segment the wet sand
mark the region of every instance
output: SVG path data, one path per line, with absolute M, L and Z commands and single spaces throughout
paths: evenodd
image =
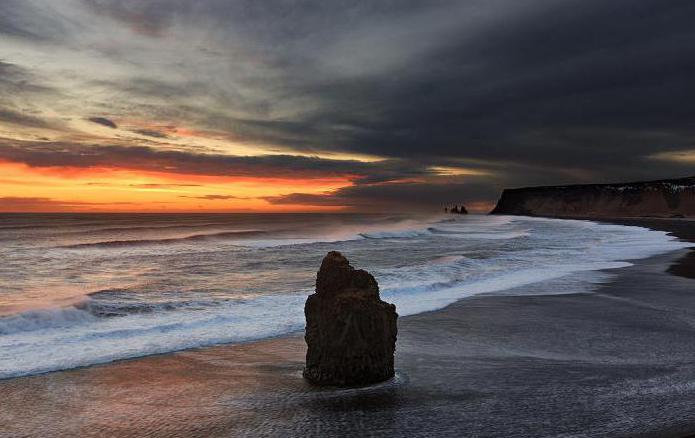
M 301 377 L 305 348 L 300 334 L 256 343 L 213 347 L 37 376 L 0 381 L 0 436 L 164 437 L 271 436 L 435 436 L 526 437 L 549 436 L 674 437 L 695 434 L 695 292 L 692 262 L 678 262 L 692 252 L 682 251 L 640 261 L 630 268 L 608 271 L 612 279 L 591 292 L 556 295 L 532 295 L 534 286 L 519 288 L 500 295 L 473 296 L 439 311 L 400 318 L 396 380 L 372 387 L 342 390 L 312 388 Z M 695 236 L 691 221 L 644 221 L 639 223 L 673 231 L 686 238 Z M 680 265 L 687 275 L 668 273 Z
M 652 218 L 654 219 L 640 219 L 614 219 L 609 222 L 621 224 L 643 226 L 664 231 L 668 231 L 672 234 L 684 240 L 695 242 L 695 220 L 691 219 L 683 219 L 677 220 Z M 689 278 L 695 278 L 695 251 L 691 251 L 669 267 L 668 272 L 672 274 Z

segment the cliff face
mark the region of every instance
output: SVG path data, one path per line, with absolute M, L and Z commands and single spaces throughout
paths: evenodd
M 605 184 L 554 186 L 506 189 L 491 214 L 500 214 L 565 217 L 695 217 L 695 177 L 675 179 L 617 184 Z

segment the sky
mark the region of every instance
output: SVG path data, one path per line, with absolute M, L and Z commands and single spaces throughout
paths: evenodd
M 362 1 L 334 0 L 1 0 L 0 5 L 0 211 L 53 212 L 189 212 L 440 211 L 444 205 L 465 203 L 469 210 L 483 212 L 491 209 L 503 188 L 536 185 L 630 181 L 695 175 L 695 2 L 688 0 L 384 0 Z

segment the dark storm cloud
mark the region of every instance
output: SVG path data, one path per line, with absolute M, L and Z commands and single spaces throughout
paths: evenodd
M 262 61 L 273 75 L 260 74 L 244 79 L 244 85 L 273 90 L 267 98 L 240 103 L 248 94 L 234 92 L 232 84 L 217 94 L 205 83 L 181 85 L 140 81 L 130 92 L 165 98 L 213 96 L 221 103 L 247 110 L 249 117 L 230 117 L 211 109 L 197 120 L 214 128 L 228 128 L 245 139 L 305 150 L 343 150 L 414 160 L 460 158 L 521 162 L 529 165 L 565 167 L 580 180 L 610 178 L 609 172 L 618 171 L 630 178 L 624 167 L 640 165 L 645 156 L 694 146 L 695 87 L 690 86 L 695 70 L 695 3 L 690 1 L 616 0 L 509 1 L 395 2 L 227 2 L 207 0 L 193 11 L 186 2 L 170 2 L 165 9 L 157 2 L 103 1 L 97 3 L 114 11 L 135 11 L 137 18 L 123 13 L 121 18 L 162 28 L 175 16 L 214 26 L 227 22 L 250 46 L 254 57 Z M 277 99 L 309 98 L 321 109 L 279 118 L 266 117 Z M 670 168 L 655 168 L 652 176 L 668 176 Z M 635 167 L 634 174 L 650 173 Z
M 298 131 L 338 125 L 344 128 L 331 139 L 342 147 L 350 150 L 402 157 L 437 156 L 519 161 L 543 165 L 580 166 L 588 170 L 597 165 L 619 167 L 649 153 L 692 146 L 695 130 L 690 120 L 695 112 L 695 88 L 689 85 L 695 66 L 695 3 L 679 1 L 654 2 L 650 1 L 564 1 L 546 2 L 547 6 L 508 18 L 503 26 L 490 26 L 470 36 L 463 27 L 460 34 L 420 56 L 402 72 L 329 82 L 317 91 L 332 103 L 333 111 L 296 125 Z M 424 34 L 428 29 L 414 29 Z
M 401 157 L 436 156 L 518 161 L 531 164 L 580 167 L 590 172 L 596 167 L 622 168 L 649 153 L 692 146 L 695 134 L 691 119 L 695 111 L 695 87 L 688 85 L 695 70 L 695 3 L 675 1 L 589 1 L 546 2 L 547 6 L 508 18 L 505 24 L 481 29 L 474 35 L 468 35 L 465 29 L 418 58 L 401 72 L 357 79 L 351 78 L 329 82 L 317 91 L 332 102 L 333 112 L 305 121 L 298 129 L 316 132 L 316 127 L 342 126 L 331 139 L 345 149 Z M 417 29 L 413 32 L 426 33 L 428 29 Z M 595 177 L 606 177 L 597 171 Z
M 94 123 L 114 129 L 118 128 L 117 124 L 111 120 L 107 118 L 101 117 L 91 117 L 87 119 L 87 120 Z

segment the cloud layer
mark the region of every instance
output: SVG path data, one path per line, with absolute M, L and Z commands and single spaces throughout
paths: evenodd
M 692 174 L 692 160 L 680 159 L 695 150 L 695 88 L 690 85 L 695 68 L 695 3 L 683 0 L 557 0 L 373 1 L 334 1 L 112 0 L 7 0 L 0 7 L 0 158 L 36 166 L 121 166 L 195 174 L 293 178 L 346 177 L 352 185 L 324 195 L 300 193 L 267 198 L 268 202 L 340 205 L 363 210 L 376 203 L 392 210 L 413 203 L 428 205 L 446 201 L 490 202 L 503 186 L 660 178 Z M 435 166 L 477 170 L 479 175 L 437 175 Z M 361 157 L 377 157 L 382 161 L 368 162 Z

